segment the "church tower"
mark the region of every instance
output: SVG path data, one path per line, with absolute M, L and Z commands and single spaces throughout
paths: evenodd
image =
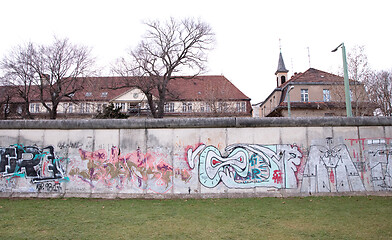
M 277 71 L 275 73 L 277 81 L 277 87 L 278 87 L 283 84 L 288 80 L 288 71 L 285 66 L 282 55 L 281 51 L 279 57 L 279 58 Z

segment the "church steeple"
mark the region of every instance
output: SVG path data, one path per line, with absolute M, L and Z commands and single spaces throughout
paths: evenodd
M 275 74 L 277 78 L 277 87 L 278 87 L 284 83 L 286 82 L 288 73 L 289 72 L 286 68 L 283 59 L 281 51 L 279 55 L 278 67 L 275 73 Z

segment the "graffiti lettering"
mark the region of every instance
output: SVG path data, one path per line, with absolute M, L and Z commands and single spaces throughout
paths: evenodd
M 59 142 L 57 145 L 58 148 L 60 149 L 64 149 L 69 148 L 78 149 L 83 146 L 83 144 L 79 142 L 68 142 L 70 143 L 64 142 Z
M 134 152 L 128 153 L 124 155 L 120 155 L 120 150 L 116 147 L 112 147 L 109 154 L 103 149 L 92 152 L 85 151 L 81 149 L 79 151 L 81 159 L 88 161 L 87 165 L 87 169 L 81 170 L 77 167 L 72 167 L 69 173 L 72 176 L 77 176 L 94 188 L 98 184 L 102 184 L 108 188 L 112 188 L 123 189 L 127 181 L 133 182 L 137 188 L 145 190 L 150 190 L 157 193 L 166 193 L 172 188 L 173 182 L 173 177 L 179 177 L 182 181 L 187 182 L 191 179 L 190 173 L 185 169 L 175 169 L 170 165 L 166 163 L 163 155 L 152 153 L 143 154 L 139 148 Z
M 57 179 L 58 180 L 68 180 L 63 167 L 68 160 L 64 158 L 55 157 L 54 148 L 50 146 L 40 149 L 34 146 L 13 145 L 5 148 L 0 148 L 0 174 L 8 180 L 19 177 L 22 178 L 31 178 L 33 183 L 44 181 Z
M 213 146 L 209 146 L 201 145 L 193 151 L 188 147 L 188 161 L 193 163 L 188 165 L 194 166 L 194 162 L 197 156 L 199 161 L 198 167 L 199 175 L 199 181 L 203 186 L 211 188 L 215 187 L 221 182 L 229 188 L 250 188 L 259 187 L 290 188 L 296 185 L 285 184 L 283 180 L 283 176 L 290 179 L 294 178 L 295 184 L 297 181 L 295 173 L 297 170 L 296 166 L 300 165 L 302 155 L 297 146 L 287 145 L 269 145 L 265 146 L 253 144 L 235 144 L 227 147 L 225 153 L 221 154 L 219 150 Z
M 52 192 L 57 192 L 61 191 L 62 188 L 59 182 L 41 182 L 37 184 L 36 185 L 36 190 L 39 192 L 43 191 Z

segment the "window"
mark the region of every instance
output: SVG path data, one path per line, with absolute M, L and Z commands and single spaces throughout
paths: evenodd
M 183 103 L 182 111 L 185 112 L 192 112 L 192 103 Z
M 308 102 L 309 100 L 309 98 L 308 89 L 301 89 L 301 101 L 304 102 Z
M 241 112 L 246 112 L 246 103 L 245 102 L 241 102 Z
M 328 89 L 323 89 L 323 101 L 325 102 L 329 102 L 331 100 L 330 97 L 330 90 Z
M 205 108 L 206 112 L 211 112 L 211 105 L 208 103 L 206 103 L 206 110 Z
M 92 93 L 91 92 L 87 92 L 86 91 L 85 96 L 88 97 L 92 96 Z
M 69 103 L 68 110 L 69 113 L 73 113 L 73 104 L 71 103 Z
M 182 103 L 182 112 L 186 112 L 186 103 Z
M 33 113 L 35 112 L 35 104 L 30 104 L 30 112 Z
M 350 101 L 352 101 L 353 97 L 353 93 L 351 89 L 350 90 Z
M 90 112 L 90 104 L 88 103 L 86 103 L 86 108 L 85 112 L 88 113 Z
M 209 103 L 201 103 L 200 111 L 203 112 L 211 112 L 211 105 L 210 107 Z
M 228 107 L 226 102 L 220 102 L 218 106 L 219 112 L 224 112 L 228 110 Z
M 35 104 L 35 112 L 38 113 L 40 112 L 40 105 L 39 104 Z
M 285 83 L 286 79 L 285 76 L 281 76 L 281 84 Z
M 80 113 L 84 113 L 85 109 L 85 107 L 84 103 L 81 103 L 80 106 Z
M 126 111 L 125 104 L 126 103 L 121 103 L 121 110 L 122 112 Z
M 10 105 L 8 104 L 4 104 L 4 109 L 5 113 L 9 114 L 10 112 Z
M 174 103 L 167 103 L 166 102 L 164 111 L 167 112 L 174 112 Z
M 107 97 L 108 93 L 109 92 L 102 92 L 101 95 L 101 97 Z
M 20 106 L 17 106 L 17 108 L 16 112 L 19 114 L 21 114 L 23 111 L 22 106 L 18 105 Z

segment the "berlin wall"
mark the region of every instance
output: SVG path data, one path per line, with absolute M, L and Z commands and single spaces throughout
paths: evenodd
M 197 198 L 220 197 L 303 196 L 314 195 L 366 195 L 371 194 L 392 195 L 392 117 L 334 118 L 201 118 L 101 120 L 42 120 L 0 121 L 0 197 L 57 197 L 154 198 L 188 197 Z

